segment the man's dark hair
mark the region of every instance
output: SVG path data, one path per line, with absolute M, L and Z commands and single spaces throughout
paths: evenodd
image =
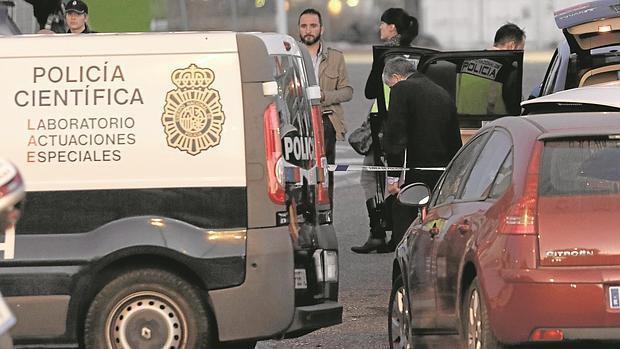
M 308 8 L 303 11 L 300 14 L 298 18 L 298 25 L 299 25 L 301 17 L 306 14 L 310 14 L 317 15 L 319 20 L 319 23 L 322 27 L 322 18 L 321 13 L 317 10 L 313 8 Z
M 411 16 L 402 8 L 390 8 L 382 13 L 381 20 L 382 22 L 395 25 L 397 33 L 401 35 L 400 46 L 409 46 L 412 41 L 418 36 L 419 25 L 417 20 L 415 17 Z
M 500 27 L 497 31 L 494 40 L 494 46 L 495 46 L 507 43 L 513 40 L 516 44 L 524 41 L 526 37 L 524 30 L 514 24 L 509 22 Z

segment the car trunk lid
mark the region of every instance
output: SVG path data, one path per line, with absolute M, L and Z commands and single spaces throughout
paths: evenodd
M 539 194 L 538 203 L 539 255 L 542 266 L 599 266 L 620 264 L 620 250 L 617 246 L 619 228 L 615 217 L 620 210 L 620 140 L 608 137 L 560 139 L 546 142 L 541 163 Z
M 588 51 L 594 48 L 609 46 L 620 43 L 620 1 L 616 0 L 603 0 L 585 3 L 557 11 L 554 14 L 556 23 L 559 29 L 562 29 L 568 40 L 572 52 Z

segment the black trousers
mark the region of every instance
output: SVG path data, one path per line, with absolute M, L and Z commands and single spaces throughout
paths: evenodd
M 409 227 L 418 214 L 418 208 L 402 205 L 395 199 L 392 208 L 393 225 L 391 238 L 389 243 L 391 247 L 395 247 L 403 237 Z M 441 171 L 421 170 L 409 170 L 404 185 L 418 182 L 425 183 L 432 191 L 438 181 L 442 173 Z
M 401 204 L 396 200 L 394 200 L 392 208 L 392 215 L 393 219 L 392 226 L 392 234 L 389 242 L 389 246 L 394 249 L 403 237 L 405 233 L 413 221 L 417 216 L 418 212 L 418 208 L 414 207 L 406 206 Z
M 336 132 L 330 119 L 327 115 L 323 115 L 324 139 L 324 143 L 326 159 L 328 164 L 335 164 L 336 150 Z M 330 207 L 332 210 L 333 215 L 333 201 L 334 179 L 334 175 L 333 171 L 328 171 L 328 190 L 330 202 Z

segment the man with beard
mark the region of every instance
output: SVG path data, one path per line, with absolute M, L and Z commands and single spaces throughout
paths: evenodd
M 321 90 L 321 105 L 323 113 L 324 135 L 325 151 L 328 164 L 335 164 L 335 148 L 336 140 L 344 140 L 346 132 L 343 110 L 341 103 L 352 100 L 353 89 L 349 84 L 345 62 L 342 52 L 325 46 L 320 38 L 324 31 L 320 12 L 311 7 L 301 12 L 298 21 L 300 41 L 305 44 L 313 60 L 314 71 Z M 329 195 L 331 207 L 333 211 L 333 172 L 329 172 Z

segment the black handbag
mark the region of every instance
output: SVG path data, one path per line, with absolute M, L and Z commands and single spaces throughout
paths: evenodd
M 353 149 L 360 155 L 367 155 L 371 148 L 372 142 L 371 129 L 369 119 L 366 119 L 358 128 L 352 131 L 348 138 L 348 141 Z

